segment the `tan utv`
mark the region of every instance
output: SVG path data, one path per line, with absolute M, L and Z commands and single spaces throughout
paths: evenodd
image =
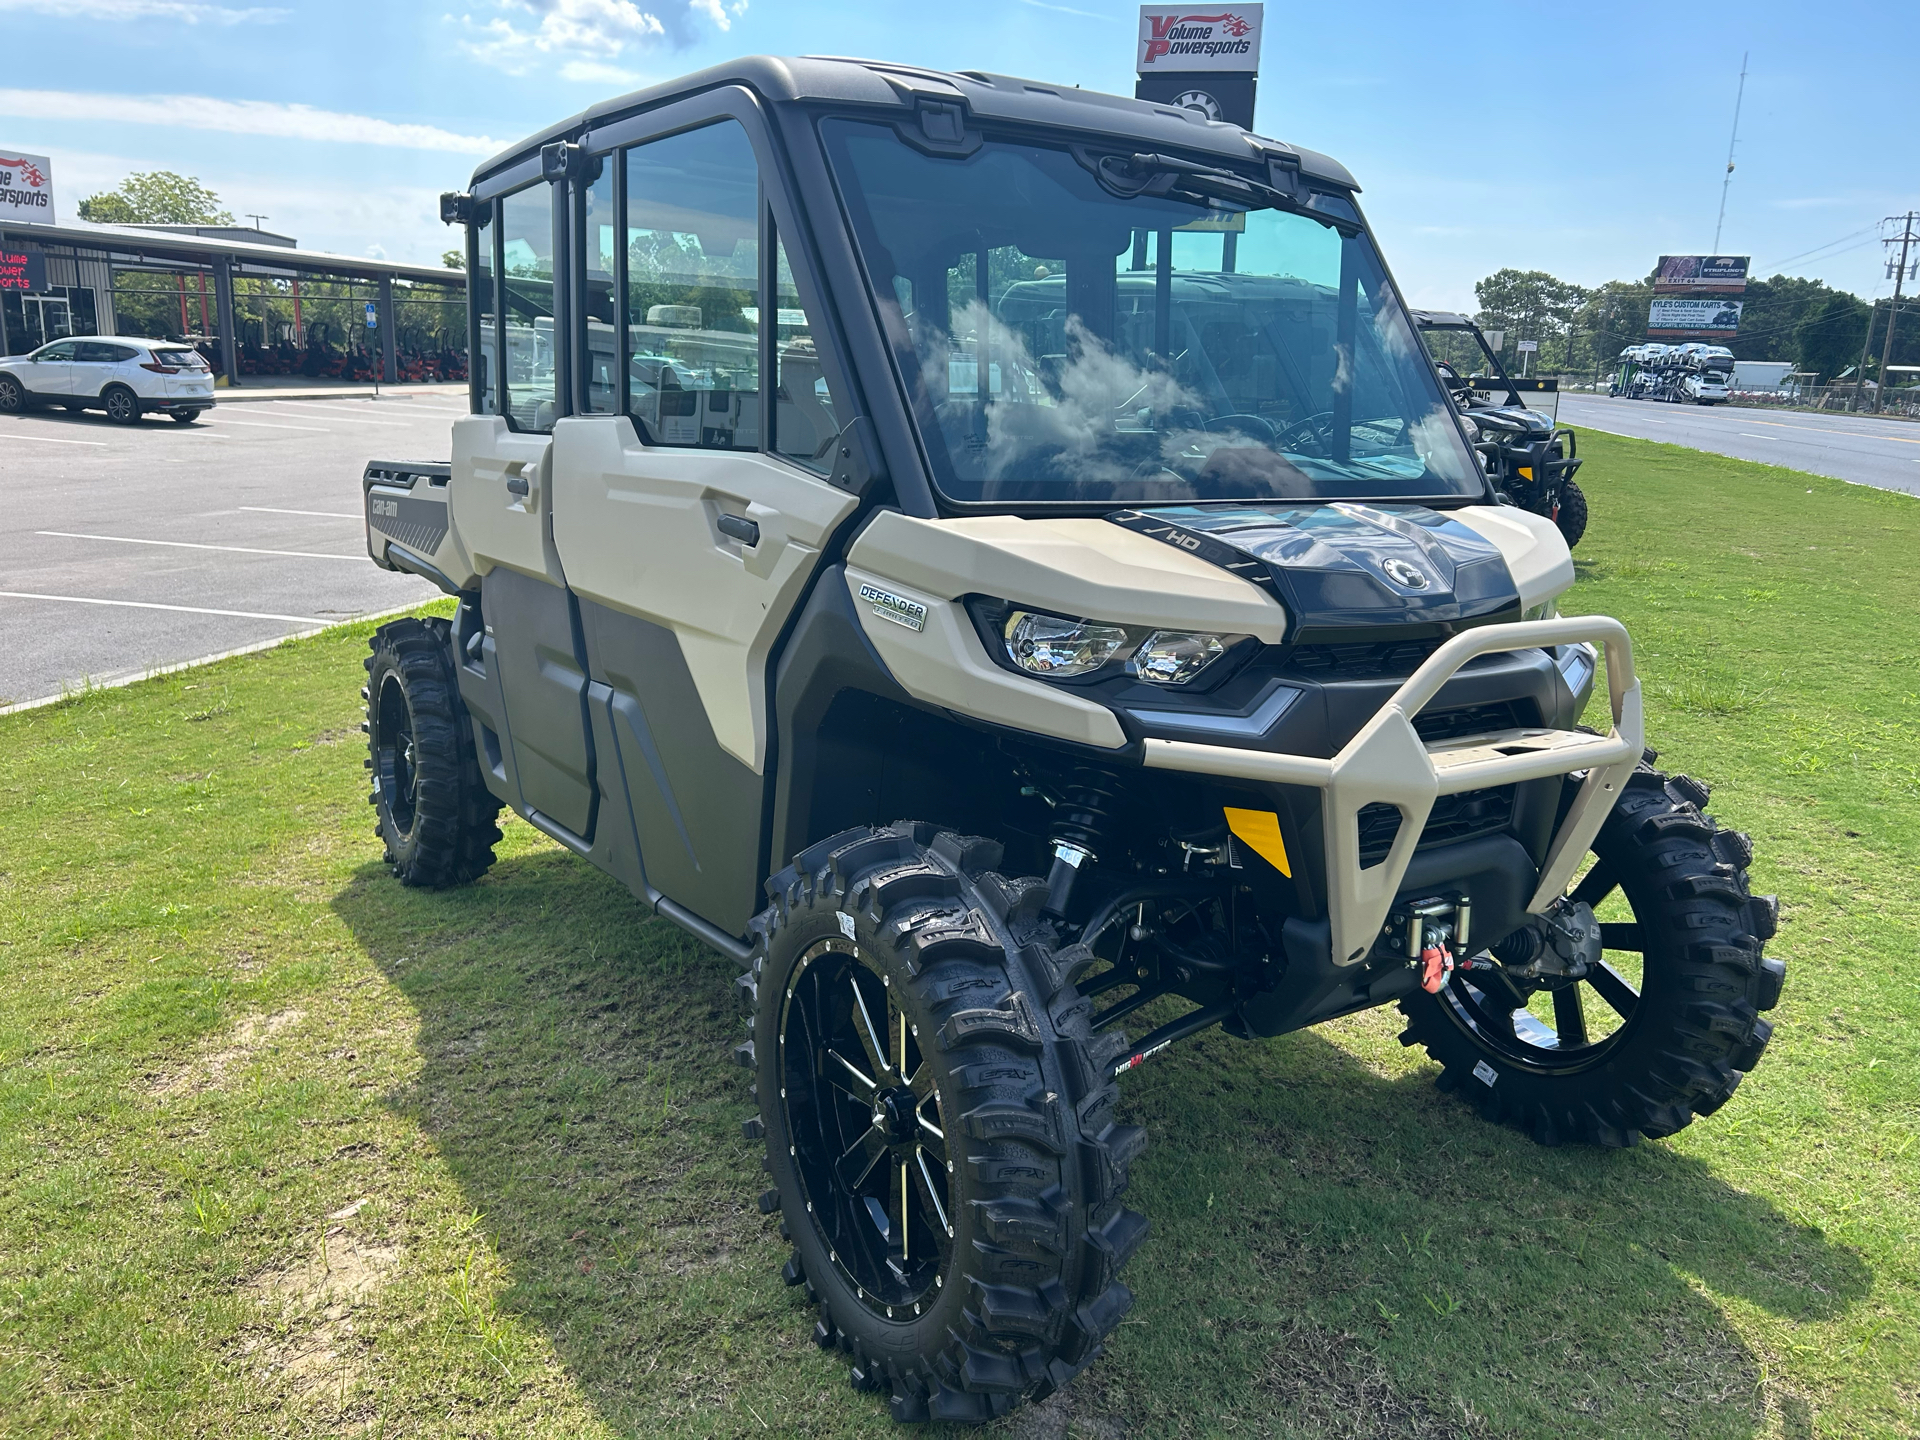
M 1396 1003 L 1450 1091 L 1541 1141 L 1621 1145 L 1674 1132 L 1723 1105 L 1766 1046 L 1785 967 L 1762 954 L 1776 907 L 1748 891 L 1749 840 L 1704 816 L 1705 786 L 1651 767 L 1628 633 L 1612 618 L 1555 616 L 1574 569 L 1551 520 L 1499 502 L 1370 237 L 1350 174 L 1329 158 L 1179 109 L 993 75 L 831 59 L 748 59 L 598 106 L 501 154 L 442 206 L 467 243 L 474 387 L 447 464 L 371 464 L 364 485 L 372 558 L 431 579 L 459 601 L 453 620 L 398 620 L 374 637 L 367 690 L 373 796 L 392 872 L 408 885 L 450 886 L 488 869 L 501 806 L 628 885 L 647 904 L 743 967 L 743 1064 L 790 1282 L 819 1307 L 815 1336 L 901 1419 L 982 1420 L 1060 1388 L 1094 1359 L 1133 1298 L 1118 1276 L 1148 1229 L 1122 1197 L 1145 1135 L 1123 1119 L 1117 1080 L 1176 1041 L 1216 1026 L 1249 1040 Z M 1602 734 L 1578 724 L 1603 673 Z

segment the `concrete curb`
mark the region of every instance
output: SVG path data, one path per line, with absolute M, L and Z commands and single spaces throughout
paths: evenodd
M 269 650 L 289 641 L 311 638 L 337 628 L 409 614 L 421 607 L 417 603 L 356 617 L 328 625 L 311 627 L 262 641 L 185 661 L 171 663 L 102 679 L 87 676 L 76 689 L 65 689 L 60 693 L 0 707 L 0 717 L 79 699 L 97 691 L 118 688 L 208 665 L 219 661 Z
M 222 404 L 267 402 L 276 400 L 375 399 L 375 392 L 371 384 L 332 387 L 251 387 L 217 388 L 215 392 L 216 408 Z M 448 398 L 465 402 L 470 392 L 468 386 L 463 384 L 404 387 L 381 385 L 377 398 L 383 401 L 422 398 Z

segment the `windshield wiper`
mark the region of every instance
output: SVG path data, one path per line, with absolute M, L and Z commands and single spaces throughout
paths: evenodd
M 1159 153 L 1109 154 L 1097 155 L 1076 148 L 1076 158 L 1092 172 L 1105 190 L 1121 198 L 1167 198 L 1205 205 L 1217 200 L 1250 208 L 1273 208 L 1301 214 L 1344 233 L 1347 228 L 1328 216 L 1312 210 L 1294 193 L 1257 181 L 1233 171 Z

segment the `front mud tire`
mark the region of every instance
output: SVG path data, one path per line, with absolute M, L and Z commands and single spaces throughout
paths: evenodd
M 1642 762 L 1592 845 L 1597 862 L 1571 894 L 1596 907 L 1617 885 L 1633 909 L 1633 924 L 1601 926 L 1612 948 L 1641 950 L 1643 971 L 1637 998 L 1612 971 L 1588 990 L 1616 1008 L 1630 1007 L 1616 1032 L 1597 1043 L 1570 1043 L 1563 1031 L 1553 1048 L 1529 1048 L 1483 1024 L 1488 1007 L 1458 970 L 1436 996 L 1419 991 L 1399 1005 L 1408 1022 L 1401 1044 L 1422 1046 L 1443 1068 L 1437 1085 L 1472 1102 L 1485 1118 L 1519 1127 L 1541 1143 L 1582 1142 L 1615 1147 L 1672 1134 L 1721 1107 L 1762 1056 L 1774 1028 L 1761 1014 L 1779 1002 L 1785 963 L 1762 952 L 1776 928 L 1777 903 L 1747 889 L 1752 846 L 1746 835 L 1722 829 L 1699 808 L 1709 799 L 1707 787 L 1686 775 L 1669 777 Z
M 767 883 L 772 905 L 756 919 L 752 966 L 738 981 L 752 1016 L 735 1058 L 754 1073 L 758 1118 L 746 1123 L 748 1138 L 764 1138 L 773 1187 L 760 1198 L 794 1248 L 782 1274 L 818 1307 L 815 1343 L 847 1354 L 854 1388 L 889 1394 L 895 1420 L 984 1421 L 1061 1388 L 1094 1359 L 1133 1299 L 1116 1275 L 1146 1235 L 1146 1220 L 1120 1203 L 1130 1164 L 1144 1146 L 1144 1131 L 1114 1122 L 1117 1088 L 1110 1072 L 1126 1038 L 1090 1032 L 1091 1004 L 1072 983 L 1094 960 L 1083 946 L 1059 948 L 1041 914 L 1045 882 L 999 876 L 1000 845 L 905 822 L 850 830 L 810 847 Z M 863 1143 L 863 1070 L 881 1070 L 873 1099 L 875 1151 L 916 1122 L 886 1129 L 880 1090 L 905 1099 L 943 1137 L 924 1146 L 885 1150 L 883 1163 L 910 1166 L 915 1209 L 897 1222 L 884 1181 L 864 1200 L 845 1165 Z M 901 1026 L 898 1061 L 888 1058 L 889 1038 L 846 1060 L 840 1049 L 860 1045 L 861 1025 L 870 1039 Z M 893 1250 L 880 1244 L 890 1233 L 913 1242 Z M 837 1047 L 809 1037 L 851 1035 Z
M 496 822 L 502 804 L 486 787 L 477 760 L 472 723 L 459 697 L 452 661 L 449 620 L 404 618 L 381 626 L 371 639 L 364 692 L 372 790 L 368 800 L 378 814 L 374 833 L 384 842 L 384 860 L 403 884 L 437 889 L 467 883 L 484 874 L 494 861 L 493 845 L 503 838 Z
M 1569 549 L 1576 546 L 1585 533 L 1588 522 L 1588 502 L 1583 492 L 1575 480 L 1569 479 L 1562 483 L 1555 523 Z

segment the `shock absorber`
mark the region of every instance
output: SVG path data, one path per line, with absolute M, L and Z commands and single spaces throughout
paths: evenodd
M 1074 886 L 1081 869 L 1095 862 L 1114 805 L 1119 782 L 1111 772 L 1088 766 L 1078 766 L 1056 811 L 1050 837 L 1053 860 L 1049 876 L 1048 914 L 1065 918 Z

